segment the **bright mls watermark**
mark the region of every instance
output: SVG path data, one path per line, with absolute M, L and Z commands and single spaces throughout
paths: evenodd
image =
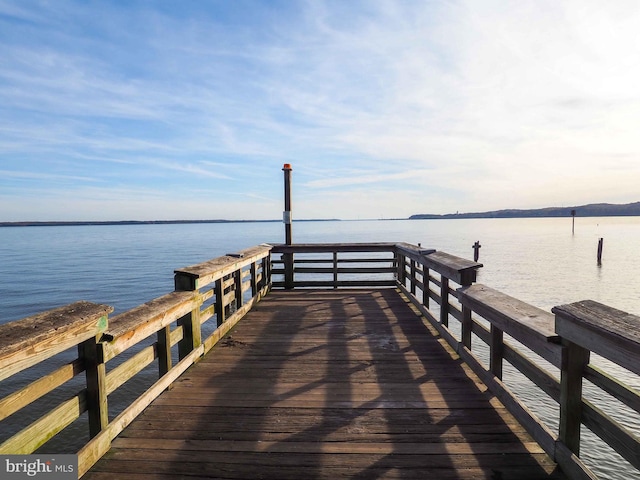
M 77 455 L 34 455 L 0 455 L 0 476 L 1 480 L 34 479 L 61 480 L 76 480 L 78 477 L 78 459 Z

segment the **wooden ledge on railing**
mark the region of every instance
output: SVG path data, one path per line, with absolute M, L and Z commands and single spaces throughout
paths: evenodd
M 482 264 L 477 262 L 446 253 L 437 251 L 431 248 L 428 249 L 406 243 L 397 243 L 395 246 L 396 253 L 416 261 L 428 268 L 434 270 L 448 279 L 460 285 L 470 285 L 476 281 L 477 270 L 482 267 Z
M 100 339 L 104 342 L 105 362 L 134 345 L 191 312 L 194 308 L 194 302 L 197 296 L 194 292 L 172 292 L 163 296 L 150 301 L 121 314 L 117 315 L 110 319 L 109 326 Z
M 106 329 L 108 324 L 108 314 L 113 311 L 113 307 L 84 301 L 80 301 L 13 322 L 0 325 L 0 380 L 1 380 L 98 335 Z
M 458 288 L 458 299 L 463 306 L 470 309 L 491 323 L 492 327 L 497 329 L 507 334 L 554 365 L 559 367 L 561 360 L 560 339 L 554 328 L 554 317 L 551 313 L 529 304 L 482 284 L 477 284 L 470 286 Z
M 640 375 L 640 317 L 607 306 L 591 300 L 586 300 L 570 304 L 555 307 L 551 310 L 555 315 L 555 328 L 558 335 L 571 342 L 608 359 L 635 373 Z
M 108 342 L 124 336 L 136 336 L 137 331 L 144 330 L 147 325 L 154 324 L 152 333 L 190 312 L 193 308 L 190 302 L 195 298 L 194 292 L 172 292 L 147 302 L 119 315 L 112 317 L 109 323 L 109 327 L 104 333 L 102 339 Z
M 473 310 L 522 344 L 527 346 L 531 345 L 532 341 L 537 343 L 544 342 L 559 343 L 560 339 L 554 328 L 554 317 L 552 313 L 548 312 L 482 284 L 477 284 L 458 289 L 460 302 Z
M 425 256 L 436 252 L 436 249 L 427 249 L 420 246 L 415 245 L 403 242 L 395 244 L 396 252 L 414 260 L 419 261 Z
M 193 290 L 197 290 L 202 287 L 211 283 L 216 280 L 232 273 L 242 266 L 250 264 L 266 256 L 273 247 L 267 244 L 258 245 L 238 252 L 215 258 L 205 262 L 175 270 L 175 289 L 184 291 Z
M 282 253 L 286 254 L 291 253 L 326 253 L 339 252 L 343 253 L 350 252 L 374 252 L 378 251 L 387 252 L 393 250 L 395 243 L 383 242 L 374 242 L 370 243 L 313 243 L 309 244 L 305 243 L 291 244 L 293 245 L 279 244 L 273 245 L 272 253 Z
M 483 264 L 439 251 L 424 255 L 424 264 L 429 268 L 435 270 L 454 282 L 464 286 L 469 285 L 476 281 L 477 271 Z

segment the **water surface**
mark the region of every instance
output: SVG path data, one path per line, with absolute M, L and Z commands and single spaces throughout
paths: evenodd
M 471 259 L 473 242 L 481 241 L 480 260 L 485 266 L 479 272 L 478 281 L 546 310 L 556 305 L 591 299 L 640 315 L 640 217 L 578 218 L 572 235 L 570 218 L 424 220 L 313 222 L 294 223 L 293 242 L 409 242 Z M 173 290 L 173 270 L 261 243 L 282 243 L 285 231 L 280 223 L 218 224 L 85 226 L 0 228 L 0 324 L 79 300 L 85 300 L 112 305 L 117 314 Z M 584 433 L 587 437 L 583 452 L 589 463 L 605 478 L 629 478 L 638 473 L 625 467 L 621 459 Z M 505 375 L 512 377 L 518 391 L 532 406 L 533 410 L 556 428 L 557 406 L 543 400 L 538 392 L 507 368 Z M 628 412 L 611 401 L 611 412 L 639 433 L 640 420 L 637 414 Z M 605 239 L 602 265 L 596 263 L 598 238 Z M 640 388 L 635 377 L 623 371 L 617 373 Z M 8 386 L 0 382 L 0 396 L 4 396 Z M 609 404 L 606 396 L 595 392 L 597 399 Z M 109 397 L 112 406 L 118 399 Z

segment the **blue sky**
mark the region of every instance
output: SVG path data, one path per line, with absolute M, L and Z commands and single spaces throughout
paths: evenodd
M 293 218 L 396 218 L 418 213 L 443 213 L 575 205 L 594 202 L 623 203 L 640 200 L 640 35 L 640 3 L 635 0 L 609 2 L 585 0 L 317 1 L 0 1 L 0 221 L 46 220 L 251 219 L 281 218 L 283 163 L 293 164 Z

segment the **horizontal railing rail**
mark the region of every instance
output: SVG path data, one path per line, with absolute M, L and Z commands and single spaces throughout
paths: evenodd
M 0 326 L 0 380 L 14 376 L 29 367 L 36 366 L 57 354 L 78 346 L 78 357 L 41 378 L 0 398 L 0 422 L 84 372 L 86 377 L 85 385 L 68 399 L 0 444 L 0 454 L 32 453 L 87 411 L 90 440 L 78 453 L 80 477 L 110 448 L 111 441 L 159 395 L 165 390 L 188 368 L 216 344 L 268 291 L 271 287 L 270 245 L 262 245 L 175 271 L 175 291 L 109 319 L 107 315 L 113 310 L 110 306 L 81 302 Z M 120 413 L 110 420 L 108 396 L 157 361 L 159 379 L 139 397 L 132 399 Z M 215 316 L 217 326 L 203 339 L 203 324 Z M 111 360 L 119 360 L 114 368 L 109 368 Z M 137 352 L 127 355 L 135 346 Z

